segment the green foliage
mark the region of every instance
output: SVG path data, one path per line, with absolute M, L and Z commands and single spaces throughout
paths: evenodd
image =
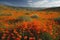
M 53 19 L 56 21 L 60 20 L 60 17 L 56 18 Z
M 35 14 L 30 17 L 32 18 L 38 18 L 40 17 L 36 14 Z
M 55 34 L 56 33 L 60 33 L 60 25 L 54 25 L 53 28 L 53 33 Z
M 31 13 L 25 13 L 25 15 L 29 15 Z
M 43 40 L 53 40 L 53 39 L 49 33 L 40 33 L 40 38 Z
M 60 35 L 59 35 L 54 39 L 56 40 L 60 40 Z
M 4 34 L 0 32 L 0 40 L 3 40 L 1 38 L 3 35 Z
M 31 21 L 32 20 L 31 17 L 27 16 L 21 16 L 17 18 L 21 21 L 19 22 L 27 21 Z
M 0 23 L 0 28 L 6 28 L 6 26 L 2 23 Z
M 56 18 L 54 18 L 54 21 L 58 22 L 59 25 L 60 23 L 60 17 Z

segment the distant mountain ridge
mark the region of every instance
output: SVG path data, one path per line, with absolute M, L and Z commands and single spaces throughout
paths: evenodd
M 59 12 L 60 11 L 60 7 L 51 7 L 53 8 L 48 8 L 41 10 L 44 11 L 58 11 Z
M 46 8 L 41 8 L 29 7 L 17 7 L 11 6 L 0 4 L 0 8 L 6 8 L 4 7 L 8 8 L 19 9 L 23 9 L 32 10 L 43 11 L 60 11 L 60 7 L 56 7 Z
M 0 4 L 0 7 L 4 7 L 16 9 L 22 9 L 33 10 L 41 10 L 42 8 L 30 7 L 18 7 L 12 6 L 4 5 Z

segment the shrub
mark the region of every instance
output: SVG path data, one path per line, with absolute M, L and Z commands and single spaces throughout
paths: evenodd
M 60 17 L 56 18 L 53 19 L 56 21 L 60 20 Z
M 60 40 L 60 35 L 56 36 L 56 39 L 54 40 Z
M 0 23 L 0 28 L 6 28 L 5 24 L 4 26 L 3 24 L 4 23 Z
M 48 33 L 44 32 L 46 33 L 40 33 L 40 38 L 43 40 L 53 40 L 52 36 Z
M 29 15 L 31 13 L 25 13 L 25 15 Z
M 17 18 L 21 21 L 19 22 L 27 21 L 31 21 L 31 17 L 27 16 L 21 16 Z
M 38 18 L 40 17 L 36 14 L 35 14 L 30 17 L 32 18 Z
M 54 21 L 58 23 L 59 25 L 60 23 L 60 17 L 56 18 L 54 18 Z

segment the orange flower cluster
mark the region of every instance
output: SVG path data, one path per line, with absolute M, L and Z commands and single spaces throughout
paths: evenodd
M 28 29 L 35 30 L 38 34 L 41 30 L 43 32 L 47 32 L 51 34 L 52 34 L 53 30 L 53 22 L 48 21 L 45 23 L 43 23 L 39 21 L 34 21 L 32 22 L 23 22 L 23 26 L 22 26 L 24 30 L 26 29 L 30 30 Z
M 30 31 L 28 32 L 32 34 L 30 35 L 34 35 L 31 33 L 31 30 L 36 31 L 37 34 L 39 35 L 40 32 L 44 33 L 45 32 L 50 34 L 53 38 L 57 36 L 52 32 L 54 32 L 53 25 L 55 25 L 55 22 L 52 20 L 49 21 L 49 20 L 46 21 L 42 23 L 43 22 L 38 21 L 34 20 L 36 21 L 28 22 L 24 22 L 22 28 L 23 26 L 23 30 L 27 29 L 29 29 L 25 31 Z
M 43 23 L 39 21 L 34 20 L 34 21 L 31 22 L 23 22 L 22 25 L 20 25 L 20 27 L 18 27 L 16 29 L 1 29 L 2 30 L 2 33 L 0 33 L 1 34 L 3 35 L 1 36 L 1 40 L 5 40 L 6 38 L 7 40 L 11 40 L 12 38 L 13 40 L 21 40 L 22 39 L 22 40 L 29 39 L 29 40 L 35 40 L 34 33 L 36 33 L 35 35 L 37 35 L 38 36 L 41 31 L 42 33 L 46 32 L 46 33 L 49 33 L 50 34 L 53 35 L 53 24 L 55 23 L 50 21 L 43 22 Z M 29 35 L 27 35 L 27 33 L 29 33 Z M 26 35 L 25 34 L 26 33 Z M 32 31 L 31 30 L 32 30 Z M 2 33 L 3 33 L 3 34 Z M 30 35 L 30 36 L 29 36 Z

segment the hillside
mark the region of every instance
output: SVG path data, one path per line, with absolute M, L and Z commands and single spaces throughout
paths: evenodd
M 23 16 L 23 19 L 22 20 L 25 20 L 24 17 L 26 18 L 26 20 L 29 20 L 29 18 L 32 19 L 32 22 L 33 20 L 38 20 L 41 21 L 41 20 L 45 19 L 45 21 L 49 19 L 54 19 L 54 18 L 60 17 L 60 12 L 57 12 L 59 10 L 59 8 L 48 8 L 48 9 L 45 9 L 41 11 L 41 10 L 40 11 L 36 10 L 36 9 L 32 10 L 32 8 L 30 8 L 29 9 L 27 7 L 12 7 L 12 6 L 0 5 L 0 21 L 3 21 L 3 24 L 6 21 L 12 20 L 12 21 L 15 20 L 15 21 L 18 20 L 18 21 L 22 19 L 18 19 L 20 16 Z M 58 10 L 54 12 L 54 10 Z M 29 17 L 29 18 L 26 18 L 26 17 Z M 33 17 L 31 18 L 31 16 Z
M 22 10 L 23 9 L 24 11 L 24 9 L 32 11 L 30 10 L 32 10 L 36 11 L 34 10 L 39 11 L 58 11 L 59 13 L 60 7 L 56 7 L 46 8 L 42 8 L 30 7 L 17 7 L 5 5 L 0 4 L 0 10 L 2 8 L 3 9 L 8 8 L 13 9 L 17 9 L 17 10 L 21 9 Z
M 0 5 L 0 39 L 3 40 L 60 40 L 60 10 L 59 12 L 60 9 L 58 8 L 48 8 L 46 9 L 36 8 L 22 7 L 15 7 L 3 5 Z
M 60 7 L 51 7 L 53 8 L 48 8 L 41 10 L 44 11 L 52 11 L 57 12 L 55 11 L 60 12 Z

